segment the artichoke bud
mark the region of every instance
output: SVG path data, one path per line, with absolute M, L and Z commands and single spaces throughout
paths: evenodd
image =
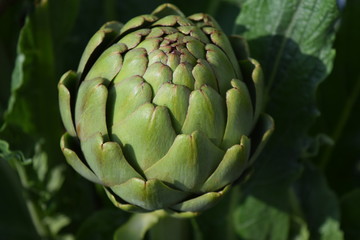
M 260 65 L 249 57 L 243 39 L 235 36 L 230 39 L 224 34 L 214 19 L 206 14 L 197 14 L 187 17 L 173 5 L 165 4 L 158 7 L 152 14 L 135 17 L 124 25 L 114 22 L 107 23 L 92 37 L 84 51 L 77 72 L 71 71 L 64 74 L 58 85 L 60 110 L 66 132 L 61 140 L 61 148 L 68 162 L 76 171 L 89 180 L 103 185 L 109 197 L 116 206 L 127 211 L 145 212 L 164 209 L 170 212 L 191 215 L 196 214 L 214 205 L 237 180 L 242 179 L 274 128 L 270 116 L 261 113 L 263 80 Z

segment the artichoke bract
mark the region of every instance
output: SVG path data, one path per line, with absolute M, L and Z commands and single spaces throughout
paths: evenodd
M 161 209 L 175 213 L 196 214 L 214 205 L 235 182 L 239 182 L 252 164 L 273 129 L 272 119 L 261 111 L 263 92 L 263 77 L 260 65 L 248 56 L 246 45 L 240 36 L 227 37 L 212 17 L 205 14 L 194 14 L 186 18 L 181 11 L 171 4 L 163 4 L 150 15 L 138 16 L 123 25 L 116 22 L 106 23 L 90 40 L 84 51 L 77 72 L 69 71 L 63 75 L 58 85 L 60 110 L 66 131 L 61 140 L 61 148 L 69 164 L 84 177 L 93 182 L 103 185 L 109 197 L 116 206 L 127 211 L 146 212 Z

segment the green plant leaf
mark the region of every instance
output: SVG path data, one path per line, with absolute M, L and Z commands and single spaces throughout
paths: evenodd
M 94 213 L 83 222 L 76 234 L 76 239 L 81 240 L 86 240 L 107 239 L 112 239 L 114 233 L 117 228 L 127 220 L 130 214 L 114 208 L 110 208 L 108 209 L 103 209 Z
M 291 178 L 296 170 L 297 160 L 302 154 L 308 143 L 308 131 L 318 113 L 315 104 L 315 92 L 318 85 L 330 72 L 334 55 L 332 44 L 335 35 L 334 28 L 334 23 L 337 17 L 337 7 L 334 0 L 318 1 L 306 0 L 289 1 L 278 0 L 274 1 L 246 1 L 236 23 L 235 33 L 243 35 L 249 42 L 251 56 L 258 60 L 261 64 L 265 74 L 267 98 L 267 105 L 265 110 L 275 119 L 275 131 L 263 155 L 262 167 L 258 170 L 272 177 L 273 181 L 277 181 L 281 178 Z M 266 161 L 263 159 L 271 159 Z
M 360 111 L 360 71 L 357 64 L 357 60 L 356 56 L 360 53 L 360 48 L 359 44 L 360 38 L 360 23 L 356 20 L 360 13 L 360 2 L 353 0 L 348 0 L 342 14 L 339 31 L 334 45 L 337 50 L 337 54 L 334 65 L 334 70 L 327 80 L 319 87 L 319 104 L 322 115 L 318 120 L 313 131 L 321 131 L 327 134 L 334 140 L 334 144 L 321 149 L 320 155 L 313 159 L 317 163 L 326 171 L 331 186 L 341 195 L 355 188 L 360 187 L 360 171 L 358 167 L 360 152 L 359 146 L 360 142 L 359 139 L 360 135 L 359 131 Z
M 58 114 L 54 108 L 49 108 L 44 104 L 53 103 L 55 106 L 56 98 L 52 97 L 54 90 L 48 90 L 52 88 L 50 80 L 54 78 L 53 73 L 53 57 L 51 49 L 51 41 L 49 31 L 47 11 L 47 4 L 42 4 L 37 10 L 35 14 L 25 20 L 25 24 L 20 33 L 17 49 L 17 54 L 14 71 L 12 76 L 11 91 L 8 107 L 4 116 L 4 123 L 1 127 L 0 133 L 0 137 L 10 143 L 11 149 L 21 150 L 27 158 L 31 157 L 36 151 L 35 149 L 39 144 L 41 138 L 48 138 L 51 140 L 51 134 L 56 135 L 53 130 L 60 130 L 60 125 L 53 125 Z M 21 185 L 17 190 L 23 192 L 24 196 L 20 201 L 26 202 L 27 209 L 33 223 L 37 232 L 41 236 L 48 235 L 49 229 L 46 225 L 41 222 L 43 215 L 38 204 L 36 194 L 25 194 L 30 188 L 34 187 L 34 192 L 38 192 L 37 180 L 43 177 L 45 172 L 47 171 L 44 165 L 36 167 L 28 174 L 27 169 L 31 169 L 31 159 L 25 159 L 23 156 L 19 159 L 15 159 L 12 163 L 15 167 L 17 171 Z M 51 141 L 47 141 L 47 147 L 55 147 L 55 138 Z M 11 154 L 7 154 L 4 159 L 12 161 Z M 2 155 L 6 154 L 3 148 Z
M 236 33 L 240 33 L 248 39 L 252 56 L 261 61 L 267 82 L 268 103 L 267 110 L 275 119 L 276 131 L 270 143 L 257 163 L 253 177 L 244 188 L 240 199 L 238 193 L 234 202 L 225 200 L 215 209 L 198 218 L 199 228 L 198 239 L 222 239 L 225 227 L 227 239 L 237 239 L 234 230 L 244 239 L 309 239 L 309 233 L 318 229 L 323 240 L 330 236 L 338 236 L 338 223 L 337 219 L 314 224 L 301 214 L 294 201 L 290 187 L 299 175 L 302 167 L 298 160 L 310 143 L 308 131 L 317 114 L 314 98 L 317 85 L 330 72 L 333 53 L 331 46 L 334 37 L 333 24 L 336 14 L 335 1 L 286 0 L 262 1 L 258 0 L 246 1 L 240 0 L 182 1 L 172 1 L 181 8 L 187 16 L 195 12 L 207 12 L 213 14 L 228 33 L 232 27 L 234 18 L 240 11 L 241 4 L 245 2 L 241 13 L 236 23 Z M 164 2 L 160 0 L 140 1 L 54 0 L 50 1 L 37 1 L 36 10 L 28 19 L 20 37 L 16 67 L 13 74 L 12 95 L 4 124 L 0 133 L 0 138 L 8 141 L 12 149 L 21 150 L 30 161 L 23 166 L 31 181 L 27 182 L 33 191 L 40 196 L 38 204 L 49 203 L 44 213 L 48 217 L 44 222 L 57 237 L 68 237 L 68 232 L 75 232 L 77 227 L 94 209 L 94 201 L 99 209 L 104 206 L 101 198 L 94 195 L 91 186 L 69 171 L 59 150 L 58 143 L 62 128 L 58 114 L 56 86 L 60 74 L 69 69 L 75 69 L 84 46 L 90 37 L 105 21 L 112 20 L 126 21 L 133 16 L 150 12 L 158 5 Z M 120 225 L 124 220 L 122 213 L 99 211 L 86 220 L 78 232 L 79 239 L 110 238 L 115 225 Z M 141 229 L 135 228 L 133 233 L 139 238 L 144 237 L 149 225 Z M 12 152 L 6 147 L 0 147 L 0 153 L 7 157 L 20 152 Z M 5 75 L 10 76 L 11 66 L 8 61 L 5 65 Z M 1 105 L 9 93 L 3 94 L 3 86 L 1 82 Z M 321 208 L 314 211 L 311 216 L 327 212 Z M 4 31 L 0 28 L 0 40 Z
M 342 222 L 342 227 L 344 230 L 346 239 L 359 239 L 360 235 L 360 204 L 359 206 L 360 198 L 360 188 L 358 188 L 344 195 L 341 200 Z
M 13 149 L 20 149 L 24 151 L 25 155 L 30 156 L 33 151 L 36 140 L 44 137 L 46 146 L 52 149 L 58 148 L 58 138 L 61 132 L 61 125 L 59 122 L 59 113 L 57 109 L 57 95 L 56 90 L 55 63 L 55 59 L 53 50 L 50 25 L 49 24 L 49 14 L 46 2 L 40 4 L 37 8 L 36 14 L 31 15 L 26 21 L 25 25 L 20 33 L 14 72 L 12 76 L 11 95 L 8 108 L 4 117 L 5 124 L 1 127 L 0 137 L 7 140 Z
M 194 239 L 199 240 L 205 239 L 208 240 L 214 240 L 221 239 L 232 240 L 237 239 L 234 223 L 235 222 L 233 216 L 236 207 L 240 201 L 240 187 L 238 186 L 230 190 L 219 203 L 199 216 L 195 218 L 194 232 L 198 233 L 199 237 Z
M 359 198 L 357 193 L 360 186 L 360 174 L 359 161 L 360 151 L 359 147 L 360 141 L 359 123 L 360 119 L 360 71 L 358 67 L 356 56 L 360 54 L 360 48 L 359 44 L 360 38 L 360 24 L 357 20 L 360 13 L 360 2 L 353 0 L 348 0 L 342 12 L 342 17 L 339 27 L 339 31 L 335 42 L 335 46 L 337 53 L 334 64 L 334 70 L 327 80 L 319 87 L 319 104 L 322 115 L 314 126 L 313 131 L 321 131 L 329 135 L 335 143 L 320 149 L 320 155 L 313 159 L 324 171 L 328 179 L 329 184 L 337 193 L 341 198 L 341 225 L 345 239 L 360 239 L 359 227 L 358 208 Z
M 16 45 L 18 36 L 21 28 L 24 23 L 23 20 L 26 13 L 31 7 L 28 0 L 21 0 L 16 2 L 6 1 L 2 1 L 0 4 L 0 64 L 1 68 L 0 75 L 1 82 L 0 95 L 0 125 L 3 120 L 3 114 L 5 110 L 8 103 L 8 99 L 10 94 L 10 86 L 11 74 L 14 66 L 14 62 L 16 55 Z
M 252 190 L 251 194 L 242 196 L 241 203 L 235 209 L 235 211 L 232 215 L 236 232 L 241 239 L 256 239 L 260 240 L 273 239 L 285 240 L 292 239 L 309 239 L 309 233 L 307 225 L 301 215 L 298 201 L 292 189 L 285 186 L 277 188 L 271 187 L 265 185 Z
M 0 230 L 2 238 L 7 239 L 15 239 L 34 240 L 39 238 L 39 237 L 35 230 L 32 222 L 25 202 L 23 196 L 22 187 L 15 170 L 11 167 L 10 163 L 12 163 L 23 158 L 22 154 L 18 152 L 10 152 L 8 144 L 4 141 L 0 140 L 0 190 L 7 194 L 2 194 L 0 208 L 1 215 L 0 220 Z
M 263 240 L 267 239 L 272 240 L 284 240 L 288 239 L 289 232 L 290 228 L 290 218 L 288 214 L 284 211 L 278 209 L 261 201 L 261 200 L 250 196 L 237 208 L 234 214 L 236 231 L 241 239 L 254 239 Z
M 306 240 L 310 239 L 310 235 L 306 222 L 300 217 L 293 217 L 292 222 L 291 230 L 289 239 L 300 240 Z
M 238 216 L 235 221 L 239 236 L 246 236 L 245 239 L 263 239 L 275 237 L 279 239 L 287 239 L 288 235 L 292 235 L 291 224 L 294 208 L 289 192 L 294 180 L 300 176 L 302 165 L 299 161 L 311 142 L 308 132 L 315 119 L 319 115 L 315 102 L 315 95 L 318 84 L 328 75 L 332 67 L 334 52 L 332 45 L 335 35 L 334 26 L 338 13 L 336 2 L 332 0 L 319 1 L 305 0 L 288 1 L 284 0 L 268 1 L 253 0 L 245 2 L 237 19 L 234 32 L 243 36 L 248 40 L 251 56 L 258 60 L 263 67 L 265 78 L 267 103 L 265 111 L 273 117 L 275 122 L 275 130 L 273 135 L 255 165 L 253 175 L 244 188 L 244 195 Z M 255 227 L 244 228 L 242 224 L 241 212 L 251 212 L 254 208 L 262 209 L 252 214 L 252 221 L 261 223 L 267 229 L 260 234 Z M 284 228 L 280 229 L 272 222 L 279 221 L 284 224 Z M 296 217 L 302 213 L 296 213 Z
M 340 210 L 336 195 L 329 187 L 323 174 L 311 164 L 307 162 L 303 173 L 296 183 L 295 187 L 302 211 L 302 212 L 307 223 L 311 234 L 311 239 L 334 239 L 338 240 L 343 239 L 343 234 L 340 228 Z
M 228 35 L 234 34 L 233 33 L 233 31 L 236 24 L 236 18 L 238 17 L 241 10 L 243 3 L 247 0 L 222 0 L 217 3 L 216 11 L 211 13 L 215 18 L 218 22 L 224 32 Z
M 62 41 L 60 37 L 56 40 L 58 45 L 54 46 L 54 38 L 61 35 L 65 38 L 74 22 L 77 10 L 75 1 L 44 1 L 39 1 L 33 6 L 34 10 L 25 19 L 25 24 L 22 29 L 19 36 L 15 66 L 12 76 L 11 89 L 11 95 L 7 109 L 4 115 L 4 123 L 1 123 L 0 135 L 1 143 L 0 151 L 1 161 L 7 160 L 17 171 L 12 182 L 4 182 L 0 191 L 7 192 L 6 188 L 14 186 L 18 192 L 22 193 L 18 200 L 14 199 L 14 203 L 18 202 L 19 206 L 26 206 L 26 210 L 33 223 L 19 228 L 16 232 L 28 231 L 30 238 L 33 231 L 42 237 L 56 236 L 60 238 L 71 237 L 71 228 L 80 224 L 87 215 L 94 207 L 94 201 L 89 184 L 69 170 L 59 148 L 59 140 L 63 129 L 59 114 L 56 88 L 59 77 L 56 66 L 60 60 L 57 49 Z M 67 18 L 66 23 L 59 21 L 58 17 L 63 15 L 63 8 L 67 9 L 67 14 L 73 18 Z M 80 206 L 70 194 L 79 194 L 77 201 L 83 202 Z M 6 206 L 6 198 L 0 198 L 1 206 Z M 6 221 L 6 214 L 1 214 L 0 221 Z M 13 228 L 8 228 L 9 233 L 16 230 Z M 24 221 L 19 220 L 19 225 Z

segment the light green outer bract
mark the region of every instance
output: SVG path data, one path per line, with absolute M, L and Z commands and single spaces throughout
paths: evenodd
M 58 85 L 61 116 L 67 132 L 61 138 L 61 148 L 68 162 L 76 171 L 89 180 L 103 185 L 111 201 L 118 207 L 128 211 L 145 212 L 161 209 L 179 215 L 194 215 L 214 205 L 225 193 L 234 182 L 242 178 L 267 140 L 273 128 L 272 118 L 261 113 L 263 90 L 262 72 L 259 63 L 248 57 L 246 45 L 240 37 L 235 36 L 228 39 L 213 18 L 205 14 L 196 14 L 186 18 L 174 5 L 164 4 L 157 8 L 152 14 L 135 17 L 124 25 L 114 22 L 106 23 L 90 40 L 83 54 L 77 72 L 69 71 L 63 75 Z

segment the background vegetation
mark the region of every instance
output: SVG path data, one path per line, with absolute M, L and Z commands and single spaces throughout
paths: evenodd
M 213 15 L 227 34 L 239 34 L 247 38 L 252 56 L 261 62 L 265 73 L 267 100 L 267 111 L 275 118 L 276 129 L 268 145 L 256 163 L 251 178 L 214 208 L 191 220 L 183 220 L 193 239 L 299 240 L 312 239 L 332 240 L 345 239 L 360 239 L 360 70 L 359 66 L 360 46 L 360 2 L 356 0 L 341 1 L 329 0 L 182 0 L 170 1 L 177 5 L 187 15 L 197 12 L 205 12 Z M 76 69 L 81 54 L 88 40 L 103 23 L 110 20 L 124 22 L 137 15 L 149 13 L 164 1 L 156 0 L 0 0 L 0 225 L 0 239 L 8 240 L 53 239 L 111 239 L 118 228 L 128 220 L 131 215 L 113 207 L 100 187 L 84 180 L 67 165 L 59 149 L 59 139 L 64 130 L 59 116 L 56 87 L 61 74 L 70 69 Z

